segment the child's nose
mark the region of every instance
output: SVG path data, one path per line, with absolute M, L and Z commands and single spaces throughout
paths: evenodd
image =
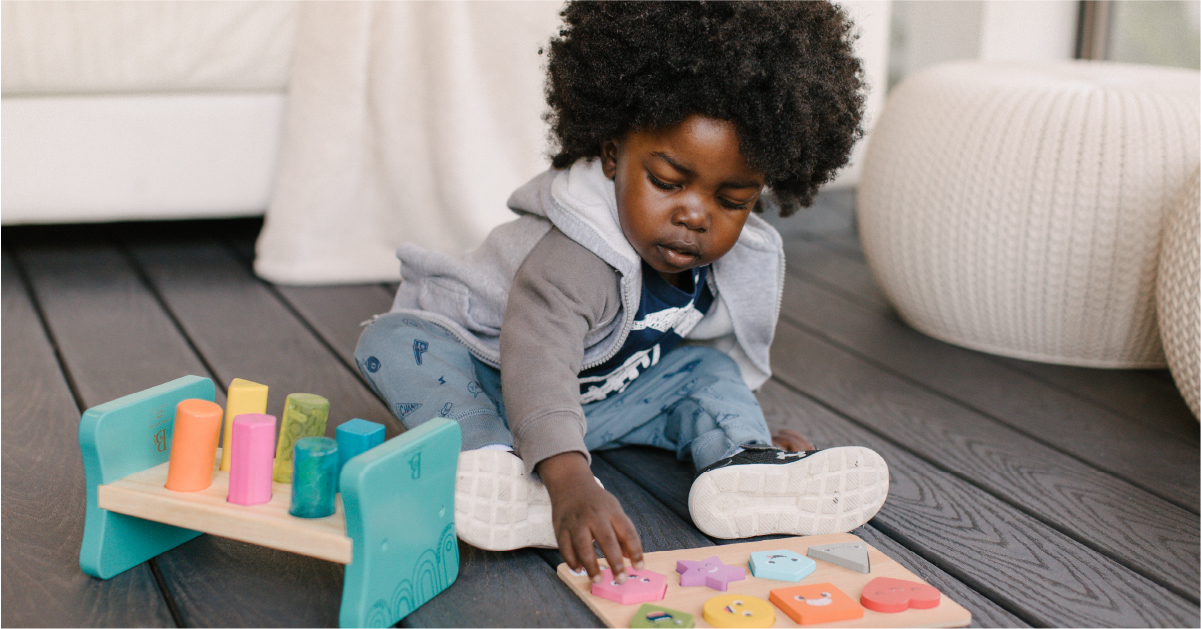
M 676 209 L 673 215 L 672 220 L 674 224 L 680 225 L 694 231 L 703 232 L 707 231 L 709 227 L 709 217 L 708 212 L 703 202 L 695 199 L 685 199 Z

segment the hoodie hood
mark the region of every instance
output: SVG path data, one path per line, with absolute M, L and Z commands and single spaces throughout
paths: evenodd
M 624 275 L 632 274 L 641 268 L 639 257 L 622 232 L 618 215 L 614 183 L 604 175 L 600 159 L 579 160 L 568 170 L 548 170 L 516 190 L 508 200 L 508 207 L 519 214 L 531 214 L 547 218 L 568 237 L 583 245 Z

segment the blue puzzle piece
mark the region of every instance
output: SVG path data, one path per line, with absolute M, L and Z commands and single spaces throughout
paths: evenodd
M 459 570 L 458 545 L 454 527 L 454 491 L 461 437 L 458 422 L 437 417 L 349 460 L 343 470 L 340 481 L 346 516 L 347 535 L 353 540 L 353 560 L 346 568 L 339 622 L 342 627 L 390 627 L 454 582 Z
M 361 419 L 355 418 L 341 424 L 336 428 L 336 439 L 338 447 L 339 463 L 338 474 L 343 469 L 346 463 L 355 456 L 383 443 L 385 436 L 385 430 L 382 424 Z
M 184 377 L 89 409 L 80 417 L 79 440 L 86 476 L 87 507 L 84 534 L 80 552 L 80 567 L 87 574 L 104 579 L 112 577 L 198 536 L 200 532 L 99 509 L 97 495 L 98 487 L 169 461 L 176 405 L 186 399 L 215 400 L 215 388 L 211 379 L 195 376 Z
M 753 576 L 760 578 L 794 582 L 798 582 L 816 570 L 816 561 L 790 550 L 776 550 L 774 551 L 762 551 L 752 552 L 749 563 Z

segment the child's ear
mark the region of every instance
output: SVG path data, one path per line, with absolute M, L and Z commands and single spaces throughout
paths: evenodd
M 612 140 L 608 140 L 602 143 L 601 150 L 601 157 L 602 169 L 605 176 L 613 181 L 617 168 L 617 161 L 618 147 L 616 141 Z

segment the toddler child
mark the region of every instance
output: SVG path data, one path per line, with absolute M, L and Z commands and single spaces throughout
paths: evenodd
M 411 428 L 438 415 L 459 422 L 463 437 L 456 493 L 456 528 L 464 542 L 497 551 L 528 546 L 558 547 L 568 565 L 600 580 L 594 542 L 624 581 L 624 557 L 640 569 L 643 555 L 638 535 L 619 503 L 590 474 L 590 451 L 636 444 L 671 449 L 698 469 L 688 502 L 696 526 L 713 537 L 734 538 L 776 533 L 806 535 L 849 531 L 870 519 L 885 501 L 888 483 L 886 464 L 869 448 L 847 447 L 817 451 L 794 430 L 771 434 L 752 392 L 770 376 L 769 351 L 781 301 L 785 268 L 780 235 L 755 213 L 768 208 L 785 216 L 810 203 L 818 187 L 847 161 L 852 144 L 861 136 L 862 69 L 852 54 L 852 26 L 839 8 L 822 2 L 584 3 L 567 5 L 564 28 L 549 45 L 547 97 L 557 150 L 551 168 L 514 192 L 507 204 L 519 217 L 494 229 L 480 247 L 459 260 L 406 242 L 398 248 L 403 279 L 392 311 L 369 324 L 355 352 L 359 368 L 404 425 Z

